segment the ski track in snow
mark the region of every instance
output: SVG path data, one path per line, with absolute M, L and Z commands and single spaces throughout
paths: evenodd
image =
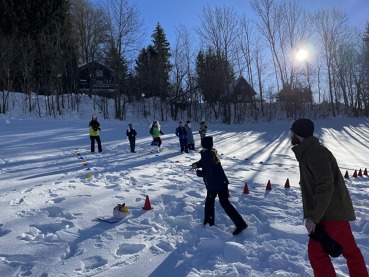
M 88 136 L 74 142 L 69 136 L 74 130 L 55 126 L 55 132 L 43 132 L 49 139 L 43 138 L 40 145 L 28 141 L 28 136 L 18 137 L 16 143 L 20 145 L 17 154 L 10 149 L 0 160 L 1 185 L 0 190 L 3 221 L 0 225 L 1 257 L 0 276 L 125 276 L 224 276 L 313 276 L 306 253 L 307 236 L 302 221 L 302 212 L 298 179 L 298 165 L 289 146 L 288 124 L 280 132 L 252 131 L 229 132 L 219 129 L 211 131 L 223 165 L 231 183 L 230 188 L 231 201 L 244 217 L 249 226 L 240 236 L 232 237 L 234 226 L 216 201 L 216 227 L 202 226 L 205 191 L 201 178 L 189 171 L 191 164 L 199 159 L 197 151 L 180 155 L 177 137 L 173 135 L 163 136 L 163 151 L 157 154 L 149 144 L 150 139 L 146 137 L 137 140 L 137 154 L 129 153 L 127 141 L 112 140 L 102 132 L 104 154 L 93 154 L 83 145 L 88 143 Z M 321 135 L 323 142 L 329 142 L 329 149 L 342 149 L 342 153 L 335 153 L 344 171 L 366 166 L 362 152 L 367 151 L 369 131 L 367 122 L 363 125 L 341 129 L 322 129 Z M 368 176 L 356 179 L 350 178 L 347 183 L 353 198 L 358 219 L 352 226 L 356 238 L 367 261 L 369 256 L 368 240 L 369 232 L 369 211 Z M 111 224 L 95 220 L 97 216 L 111 215 L 114 205 L 125 202 L 129 208 L 129 215 L 119 223 Z M 339 276 L 347 276 L 347 269 L 343 258 L 335 261 Z M 358 156 L 356 165 L 345 164 L 345 154 Z M 150 197 L 153 210 L 143 210 L 146 194 Z M 60 141 L 73 141 L 58 149 L 54 134 L 58 134 Z M 273 189 L 266 192 L 265 187 L 269 179 Z M 246 182 L 251 194 L 242 194 Z M 354 142 L 356 151 L 343 145 Z M 284 189 L 287 177 L 291 184 L 291 189 Z M 195 133 L 195 140 L 199 142 L 199 136 Z M 40 135 L 41 131 L 29 135 Z M 146 265 L 138 268 L 135 264 Z M 77 136 L 86 131 L 82 129 Z

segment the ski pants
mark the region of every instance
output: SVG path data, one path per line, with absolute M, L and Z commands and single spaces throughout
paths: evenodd
M 181 153 L 185 152 L 188 153 L 188 151 L 187 138 L 185 139 L 179 139 L 181 151 Z
M 228 188 L 223 189 L 215 191 L 207 191 L 207 194 L 205 202 L 205 215 L 204 224 L 214 225 L 215 220 L 214 216 L 215 210 L 214 204 L 215 206 L 215 199 L 218 195 L 220 204 L 226 213 L 230 218 L 236 226 L 238 226 L 244 222 L 243 218 L 241 216 L 235 208 L 230 202 L 229 199 L 229 195 Z
M 352 277 L 367 277 L 369 276 L 363 256 L 354 239 L 349 222 L 341 220 L 335 221 L 324 221 L 320 222 L 332 239 L 339 243 L 343 248 L 342 255 L 346 260 L 349 271 L 349 275 Z M 308 255 L 315 277 L 335 277 L 336 275 L 335 270 L 332 264 L 330 256 L 324 250 L 319 242 L 309 239 L 308 246 Z
M 153 139 L 158 147 L 160 148 L 160 147 L 162 143 L 162 141 L 160 137 L 157 137 Z
M 130 148 L 131 152 L 134 152 L 135 150 L 135 141 L 136 141 L 135 137 L 129 137 Z
M 101 141 L 99 136 L 90 136 L 91 144 L 91 152 L 95 152 L 95 139 L 98 145 L 98 150 L 100 154 L 102 151 Z

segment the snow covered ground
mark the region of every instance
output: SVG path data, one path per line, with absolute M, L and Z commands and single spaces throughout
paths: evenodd
M 79 119 L 56 119 L 14 118 L 2 116 L 0 120 L 1 135 L 0 140 L 0 276 L 106 276 L 155 277 L 172 276 L 180 277 L 241 276 L 313 276 L 307 256 L 307 234 L 303 225 L 298 166 L 289 142 L 289 128 L 292 122 L 279 122 L 229 126 L 208 123 L 209 134 L 214 136 L 214 146 L 218 149 L 224 169 L 230 180 L 230 200 L 244 217 L 249 226 L 240 236 L 231 236 L 234 226 L 216 200 L 216 226 L 202 226 L 205 190 L 202 180 L 189 170 L 191 164 L 199 159 L 198 149 L 188 154 L 180 154 L 178 140 L 174 134 L 177 124 L 161 122 L 163 133 L 163 152 L 156 154 L 150 145 L 149 122 L 132 122 L 138 131 L 137 153 L 130 153 L 125 133 L 128 122 L 98 119 L 102 126 L 103 154 L 91 154 L 89 150 L 88 124 L 90 117 Z M 352 177 L 355 170 L 369 168 L 369 121 L 365 119 L 332 119 L 316 121 L 316 135 L 336 156 L 343 175 L 347 170 L 351 178 L 346 179 L 358 219 L 351 225 L 356 239 L 367 263 L 369 263 L 369 176 Z M 112 224 L 95 220 L 100 216 L 112 216 L 113 207 L 124 202 L 129 208 L 129 215 L 120 222 Z M 343 256 L 333 260 L 338 276 L 349 276 Z M 197 147 L 199 146 L 198 125 L 194 122 L 193 127 Z M 143 210 L 148 195 L 152 210 Z M 273 190 L 265 190 L 269 179 Z M 291 187 L 284 188 L 288 177 Z M 249 194 L 243 193 L 246 182 Z

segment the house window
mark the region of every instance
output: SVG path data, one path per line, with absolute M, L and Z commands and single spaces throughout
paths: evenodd
M 96 70 L 96 77 L 103 77 L 103 71 L 101 70 Z

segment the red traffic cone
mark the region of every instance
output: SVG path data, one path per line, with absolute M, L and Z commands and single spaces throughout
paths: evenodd
M 355 169 L 353 176 L 355 179 L 357 176 L 357 171 Z
M 358 174 L 358 176 L 362 177 L 363 175 L 362 176 L 362 171 L 360 167 Z
M 153 208 L 152 209 L 150 202 L 148 194 L 146 197 L 145 203 L 143 209 L 146 210 L 152 210 Z
M 272 189 L 271 184 L 269 179 L 266 187 L 266 190 L 271 190 Z
M 289 178 L 288 177 L 285 183 L 285 188 L 290 188 Z
M 246 182 L 244 188 L 243 193 L 245 194 L 249 194 L 249 191 L 247 183 Z
M 347 169 L 345 174 L 344 177 L 345 178 L 349 179 L 349 175 Z
M 367 168 L 365 168 L 363 175 L 368 176 Z

